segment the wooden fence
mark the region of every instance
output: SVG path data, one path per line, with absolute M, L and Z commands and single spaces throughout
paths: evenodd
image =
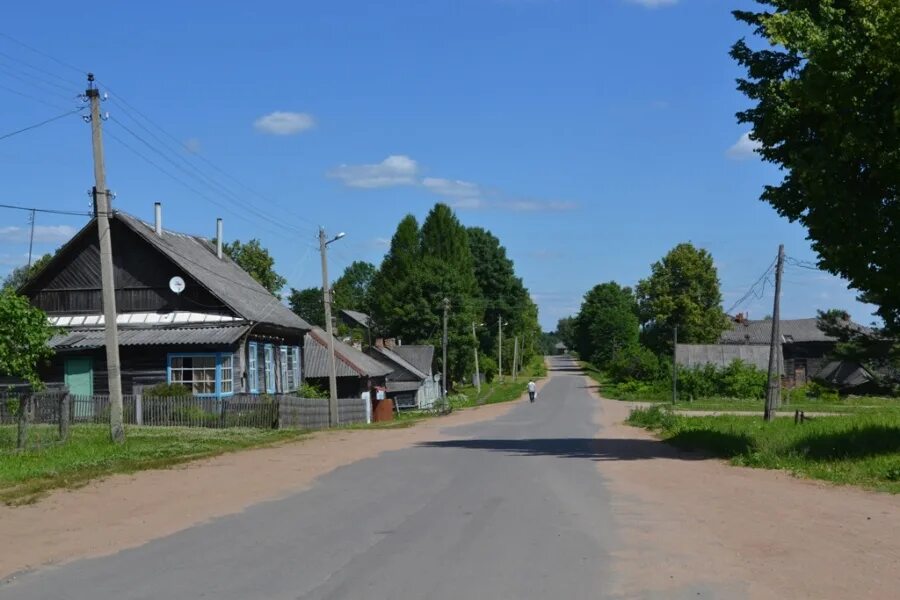
M 264 396 L 245 394 L 237 394 L 226 398 L 180 397 L 152 397 L 144 395 L 123 395 L 124 422 L 131 425 L 185 427 L 227 428 L 234 427 L 323 429 L 329 426 L 328 399 L 310 399 L 287 395 Z M 104 424 L 109 422 L 110 404 L 108 395 L 77 396 L 68 394 L 64 389 L 38 393 L 0 393 L 0 425 L 18 424 L 20 428 L 29 424 L 59 424 L 61 432 L 70 424 Z M 366 422 L 369 415 L 364 399 L 350 398 L 338 400 L 339 425 L 343 425 Z

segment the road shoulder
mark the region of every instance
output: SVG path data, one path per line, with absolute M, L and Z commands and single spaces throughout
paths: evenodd
M 733 596 L 753 598 L 892 598 L 900 585 L 900 497 L 794 478 L 788 473 L 736 467 L 697 454 L 682 452 L 655 438 L 651 433 L 622 424 L 628 413 L 628 404 L 602 399 L 592 391 L 598 403 L 596 414 L 600 460 L 597 467 L 615 493 L 614 511 L 625 545 L 615 556 L 620 577 L 615 591 L 623 597 L 645 597 L 647 593 L 670 594 L 706 586 L 733 590 Z

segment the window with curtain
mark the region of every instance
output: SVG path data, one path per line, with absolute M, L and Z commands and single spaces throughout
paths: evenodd
M 264 366 L 265 368 L 264 373 L 265 389 L 267 393 L 275 393 L 276 389 L 275 382 L 275 366 L 274 345 L 270 344 L 266 344 L 264 347 Z
M 256 342 L 250 342 L 248 346 L 248 385 L 251 393 L 259 393 L 259 381 L 257 363 L 257 346 Z

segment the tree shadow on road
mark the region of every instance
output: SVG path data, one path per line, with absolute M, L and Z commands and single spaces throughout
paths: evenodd
M 477 450 L 503 453 L 512 456 L 553 456 L 563 458 L 587 459 L 598 461 L 621 461 L 669 458 L 684 460 L 701 460 L 712 458 L 708 455 L 686 451 L 658 440 L 635 439 L 561 438 L 538 438 L 534 439 L 472 439 L 423 442 L 418 447 Z

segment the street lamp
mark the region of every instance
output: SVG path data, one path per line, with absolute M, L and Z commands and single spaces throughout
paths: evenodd
M 332 295 L 328 278 L 327 255 L 327 247 L 332 243 L 343 238 L 346 234 L 342 232 L 328 240 L 324 227 L 320 227 L 319 236 L 322 271 L 323 300 L 328 341 L 329 361 L 329 422 L 332 427 L 338 425 L 339 418 L 338 409 L 336 370 L 333 327 L 331 313 Z

